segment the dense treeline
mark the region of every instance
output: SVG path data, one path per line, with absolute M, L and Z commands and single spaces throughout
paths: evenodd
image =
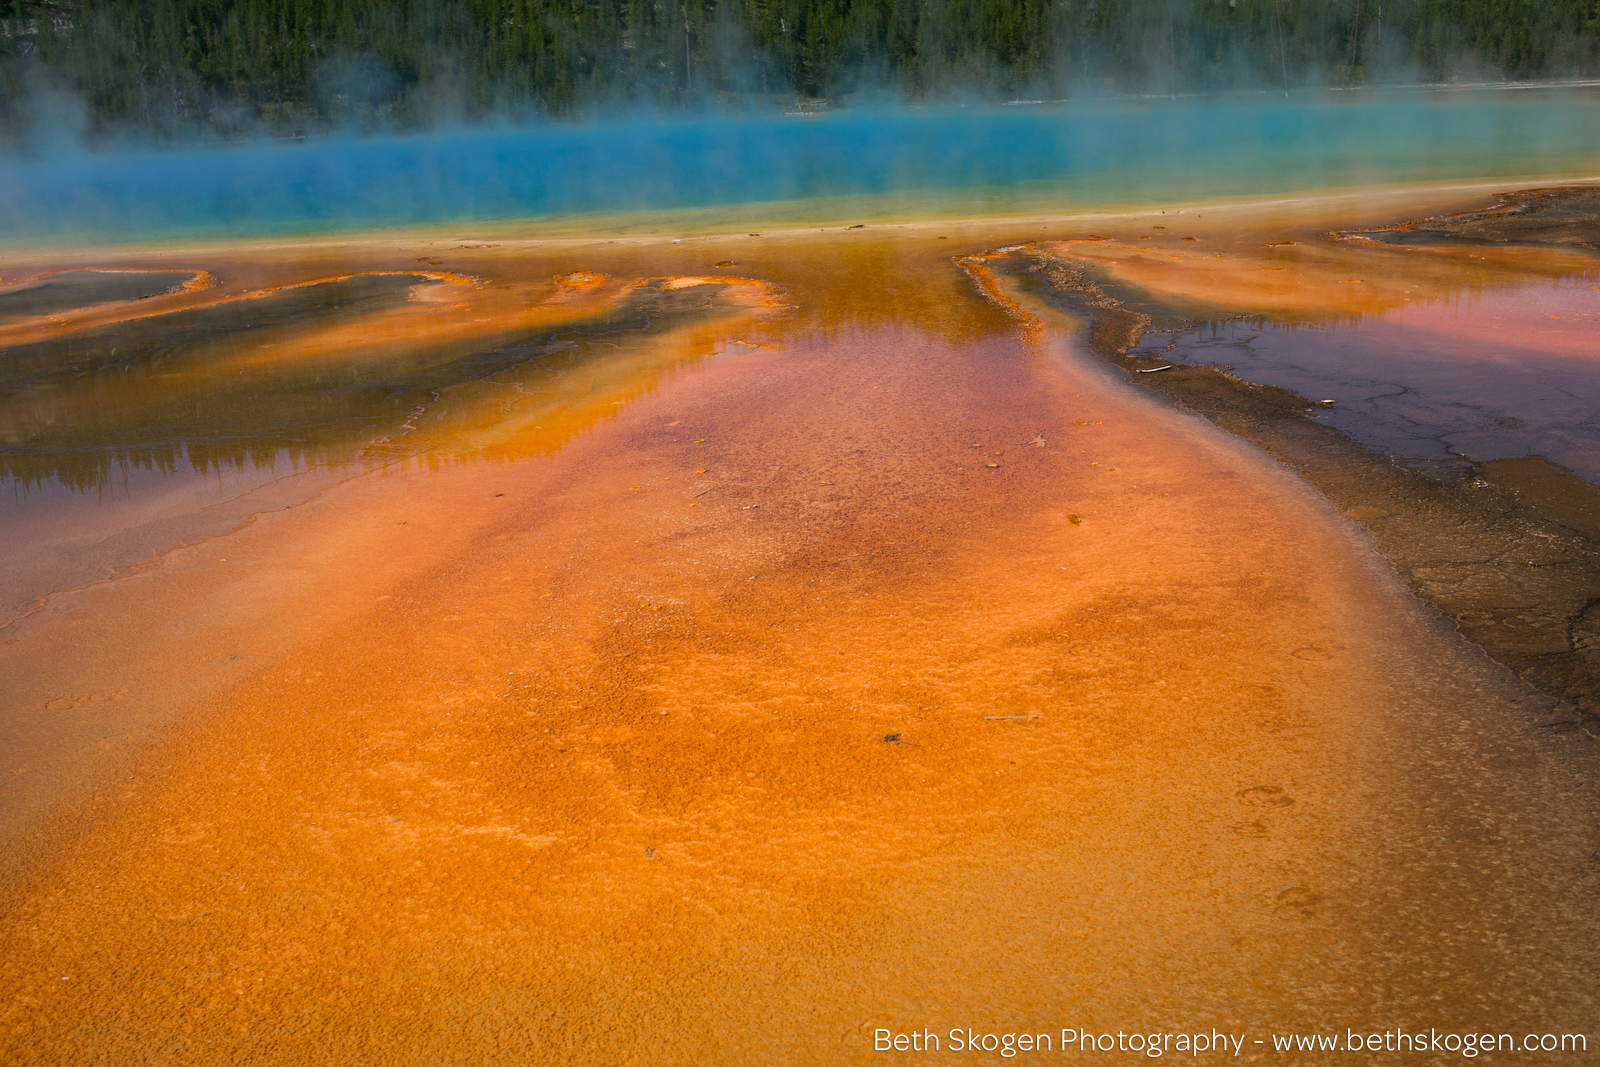
M 1356 84 L 1378 80 L 1519 79 L 1583 76 L 1600 72 L 1600 0 L 82 0 L 75 2 L 0 1 L 0 111 L 13 129 L 28 122 L 52 93 L 82 102 L 93 131 L 132 128 L 172 137 L 259 129 L 288 134 L 338 124 L 409 126 L 439 119 L 532 111 L 559 114 L 628 104 L 842 99 L 880 93 L 914 97 L 967 94 L 991 98 L 1053 98 L 1085 92 L 1181 92 L 1257 85 Z

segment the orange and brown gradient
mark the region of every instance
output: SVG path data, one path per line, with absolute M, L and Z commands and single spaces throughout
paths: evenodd
M 1065 258 L 1091 263 L 1110 280 L 1170 301 L 1173 307 L 1201 310 L 1211 315 L 1262 315 L 1288 322 L 1321 322 L 1367 318 L 1405 312 L 1409 321 L 1459 329 L 1459 318 L 1445 313 L 1494 289 L 1578 277 L 1600 282 L 1600 264 L 1585 250 L 1544 247 L 1450 245 L 1394 246 L 1351 235 L 1340 241 L 1261 240 L 1274 232 L 1238 227 L 1237 213 L 1218 211 L 1215 221 L 1202 216 L 1193 222 L 1141 223 L 1123 228 L 1123 238 L 1100 236 L 1039 244 Z M 1594 325 L 1576 311 L 1561 317 L 1547 309 L 1532 312 L 1526 320 L 1497 325 L 1507 339 L 1534 340 L 1540 350 L 1592 354 Z
M 1581 1031 L 1596 1018 L 1592 791 L 1575 756 L 1538 727 L 1541 704 L 1408 599 L 1356 529 L 1260 452 L 1136 393 L 1074 348 L 1070 323 L 985 266 L 982 251 L 1040 235 L 1041 225 L 987 223 L 648 243 L 504 243 L 417 256 L 415 240 L 183 254 L 216 281 L 185 308 L 358 273 L 437 272 L 348 315 L 285 320 L 268 344 L 231 335 L 172 383 L 203 395 L 256 366 L 296 367 L 409 360 L 432 367 L 529 336 L 570 336 L 441 388 L 370 442 L 332 456 L 318 492 L 166 549 L 116 577 L 40 594 L 0 632 L 6 741 L 0 1057 L 5 1063 L 817 1063 L 873 1061 L 873 1031 L 1229 1030 L 1249 1034 L 1239 1061 L 1287 1062 L 1249 1040 L 1290 1029 Z M 1176 259 L 1174 290 L 1219 303 L 1242 283 Z M 1336 300 L 1314 265 L 1292 264 L 1292 303 Z M 1135 249 L 1094 254 L 1149 285 Z

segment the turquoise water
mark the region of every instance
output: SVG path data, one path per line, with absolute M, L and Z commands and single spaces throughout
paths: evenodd
M 1312 96 L 1131 102 L 1090 107 L 851 111 L 819 116 L 750 116 L 452 131 L 392 139 L 344 139 L 121 153 L 74 151 L 0 162 L 0 234 L 11 243 L 58 239 L 133 240 L 173 235 L 248 236 L 490 219 L 535 218 L 813 201 L 825 213 L 846 198 L 855 212 L 897 200 L 936 214 L 1084 209 L 1371 184 L 1600 172 L 1600 93 L 1571 90 L 1349 93 Z

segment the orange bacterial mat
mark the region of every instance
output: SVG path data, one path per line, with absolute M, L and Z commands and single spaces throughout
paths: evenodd
M 289 249 L 197 249 L 159 259 L 215 278 L 214 288 L 154 297 L 158 318 L 241 300 L 291 309 L 269 333 L 210 334 L 207 359 L 152 355 L 129 372 L 152 419 L 176 391 L 243 443 L 196 468 L 182 452 L 170 477 L 255 479 L 227 515 L 167 503 L 159 538 L 27 572 L 0 632 L 5 856 L 0 894 L 0 1062 L 11 1064 L 793 1064 L 881 1062 L 883 1034 L 939 1037 L 930 1063 L 990 1034 L 1047 1036 L 1058 1060 L 1065 1032 L 1118 1035 L 1230 1034 L 1237 1063 L 1333 1063 L 1274 1050 L 1273 1034 L 1408 1030 L 1580 1033 L 1597 1020 L 1593 791 L 1568 747 L 1538 728 L 1544 705 L 1408 598 L 1361 533 L 1267 456 L 1136 392 L 1075 349 L 1071 324 L 967 257 L 1043 228 L 978 224 L 627 244 L 506 242 L 477 250 L 397 238 Z M 144 416 L 79 384 L 48 403 L 116 432 L 101 489 L 159 444 L 134 438 Z M 89 496 L 59 488 L 54 458 L 34 471 L 55 509 L 31 527 L 37 553 L 97 519 Z M 428 276 L 344 293 L 332 311 L 270 303 L 285 285 L 421 268 Z M 423 398 L 362 406 L 313 382 L 359 363 Z M 9 323 L 8 346 L 69 336 L 61 325 Z

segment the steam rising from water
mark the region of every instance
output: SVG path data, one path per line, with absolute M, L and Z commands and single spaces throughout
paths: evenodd
M 1101 107 L 852 111 L 819 117 L 749 117 L 452 131 L 394 139 L 340 139 L 107 155 L 74 150 L 0 163 L 0 228 L 13 239 L 269 234 L 402 224 L 814 201 L 810 217 L 1089 208 L 1389 182 L 1600 171 L 1600 94 L 1576 91 L 1438 93 L 1393 92 L 1293 98 L 1151 102 Z

